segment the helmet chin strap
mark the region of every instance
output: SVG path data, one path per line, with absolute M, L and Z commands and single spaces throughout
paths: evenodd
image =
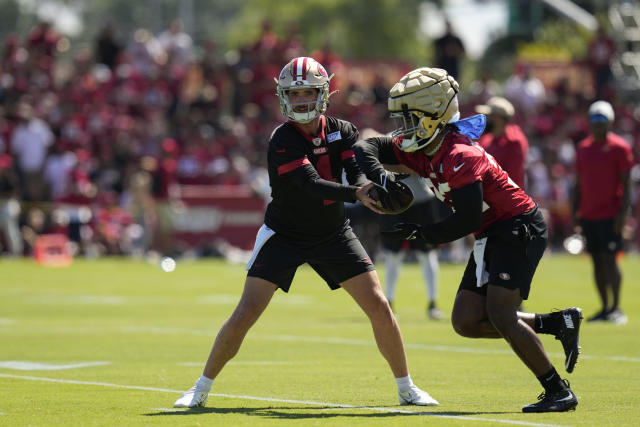
M 442 142 L 442 139 L 434 148 L 428 146 L 440 135 L 440 132 L 443 128 L 442 122 L 436 129 L 433 135 L 426 141 L 418 146 L 416 150 L 424 149 L 426 154 L 429 156 L 433 155 L 439 148 Z
M 438 142 L 432 147 L 426 147 L 424 151 L 426 155 L 431 157 L 432 156 L 439 150 L 444 140 L 444 135 L 442 135 L 442 136 Z M 433 139 L 440 132 L 438 132 L 431 138 Z
M 444 139 L 444 134 L 440 134 L 441 130 L 445 129 L 446 123 L 441 122 L 436 129 L 433 135 L 423 144 L 418 147 L 418 149 L 424 148 L 424 153 L 428 156 L 432 156 L 438 151 L 441 146 Z M 458 111 L 447 123 L 453 123 L 459 120 L 460 114 Z M 427 147 L 440 135 L 440 140 L 432 147 Z

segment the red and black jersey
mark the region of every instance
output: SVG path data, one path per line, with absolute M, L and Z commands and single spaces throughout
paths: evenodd
M 440 148 L 434 157 L 430 159 L 421 151 L 410 153 L 399 150 L 394 144 L 395 155 L 399 161 L 415 171 L 424 178 L 429 187 L 440 200 L 453 207 L 449 191 L 461 188 L 478 181 L 482 183 L 483 208 L 481 228 L 475 234 L 482 232 L 490 225 L 496 222 L 508 219 L 528 211 L 535 207 L 535 202 L 518 186 L 513 182 L 492 156 L 481 147 L 464 135 L 454 132 L 450 132 L 446 136 Z
M 317 240 L 325 238 L 341 229 L 346 221 L 343 202 L 355 202 L 356 185 L 362 186 L 367 180 L 356 164 L 352 147 L 358 138 L 358 132 L 353 124 L 330 116 L 321 116 L 321 132 L 315 137 L 305 134 L 292 122 L 287 122 L 276 128 L 271 137 L 268 149 L 268 169 L 270 181 L 272 201 L 268 205 L 265 216 L 265 224 L 276 232 L 297 240 Z M 343 170 L 349 183 L 355 185 L 342 185 Z

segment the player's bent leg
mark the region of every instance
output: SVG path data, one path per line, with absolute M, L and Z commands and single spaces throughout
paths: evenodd
M 486 309 L 486 296 L 467 290 L 462 289 L 458 291 L 455 300 L 451 318 L 452 325 L 454 329 L 459 335 L 470 338 L 501 338 L 501 336 L 489 320 Z
M 538 334 L 551 334 L 561 342 L 565 355 L 565 368 L 569 373 L 573 372 L 580 353 L 579 336 L 581 323 L 583 318 L 582 309 L 578 307 L 571 307 L 563 310 L 540 314 L 530 313 L 518 312 L 518 317 L 525 322 Z
M 435 406 L 439 403 L 427 393 L 413 384 L 409 375 L 402 336 L 397 322 L 382 291 L 376 272 L 370 271 L 358 275 L 340 284 L 347 291 L 363 310 L 370 319 L 377 345 L 381 353 L 388 363 L 398 383 L 399 404 L 406 405 Z
M 537 377 L 549 371 L 552 367 L 541 341 L 529 325 L 518 317 L 518 308 L 521 302 L 519 289 L 508 289 L 498 286 L 488 284 L 487 297 L 487 313 L 492 324 L 511 346 L 514 351 Z
M 257 320 L 268 305 L 277 288 L 275 284 L 260 278 L 252 277 L 247 277 L 240 301 L 232 314 L 219 331 L 212 348 L 205 366 L 202 377 L 197 381 L 196 385 L 182 395 L 175 403 L 174 407 L 192 407 L 203 406 L 206 402 L 212 381 L 219 373 L 227 362 L 236 355 L 248 331 Z

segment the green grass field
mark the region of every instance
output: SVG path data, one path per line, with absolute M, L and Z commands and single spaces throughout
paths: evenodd
M 640 263 L 637 255 L 623 258 L 624 283 L 623 307 L 630 318 L 627 326 L 583 323 L 581 342 L 584 351 L 574 373 L 567 376 L 580 400 L 577 411 L 560 414 L 523 414 L 520 407 L 535 401 L 542 388 L 502 340 L 471 340 L 457 336 L 448 322 L 426 320 L 424 288 L 416 265 L 406 265 L 399 281 L 396 308 L 406 344 L 412 379 L 442 403 L 437 408 L 397 407 L 396 385 L 388 368 L 375 346 L 368 320 L 343 290 L 331 292 L 309 267 L 300 268 L 289 295 L 278 292 L 266 312 L 248 336 L 239 353 L 216 380 L 206 408 L 192 411 L 171 409 L 174 401 L 199 375 L 216 333 L 238 300 L 244 279 L 243 266 L 211 260 L 178 263 L 176 271 L 166 274 L 158 266 L 139 261 L 117 259 L 77 260 L 70 268 L 54 269 L 39 267 L 29 260 L 0 260 L 0 425 L 14 426 L 69 425 L 135 426 L 140 425 L 467 425 L 554 425 L 571 426 L 638 425 L 640 396 Z M 574 305 L 580 305 L 587 316 L 599 309 L 587 257 L 546 256 L 538 269 L 525 309 L 542 312 Z M 440 304 L 449 313 L 463 265 L 441 265 Z M 550 336 L 541 337 L 557 369 L 564 377 L 562 346 Z

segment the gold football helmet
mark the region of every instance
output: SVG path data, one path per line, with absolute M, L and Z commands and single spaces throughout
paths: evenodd
M 329 91 L 329 84 L 333 74 L 329 77 L 323 66 L 311 57 L 298 57 L 290 61 L 282 70 L 278 79 L 274 79 L 276 83 L 277 95 L 280 101 L 280 107 L 283 115 L 289 120 L 300 123 L 308 123 L 318 117 L 326 111 L 330 94 Z M 305 89 L 308 88 L 318 89 L 318 94 L 314 108 L 304 112 L 296 112 L 294 109 L 295 105 L 290 102 L 288 95 L 288 91 L 294 89 Z
M 411 152 L 421 149 L 430 144 L 448 123 L 456 121 L 459 117 L 459 111 L 457 97 L 459 86 L 455 79 L 443 69 L 422 67 L 408 73 L 404 76 L 392 87 L 388 101 L 388 107 L 392 119 L 399 123 L 391 134 L 400 150 Z

